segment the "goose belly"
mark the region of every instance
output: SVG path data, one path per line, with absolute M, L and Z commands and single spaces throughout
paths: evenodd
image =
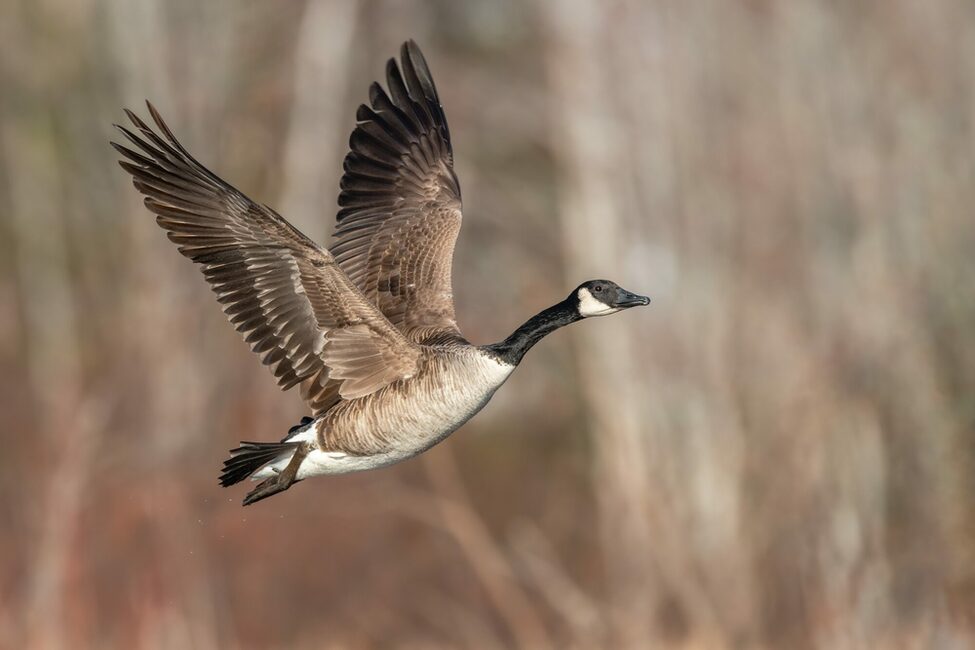
M 315 473 L 343 473 L 387 465 L 413 456 L 435 445 L 466 422 L 484 406 L 515 368 L 478 353 L 431 359 L 425 369 L 415 377 L 398 385 L 394 384 L 371 396 L 350 402 L 325 422 L 323 433 L 325 448 L 329 447 L 330 432 L 366 452 L 361 455 L 349 456 L 323 450 L 318 452 L 322 466 Z

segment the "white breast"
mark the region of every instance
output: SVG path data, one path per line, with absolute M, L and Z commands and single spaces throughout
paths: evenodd
M 391 425 L 385 433 L 399 442 L 395 446 L 414 453 L 428 448 L 462 425 L 483 407 L 514 370 L 514 366 L 503 363 L 486 354 L 464 350 L 459 353 L 437 359 L 437 364 L 426 379 L 416 384 L 417 391 L 403 391 L 399 396 L 399 409 L 387 406 L 388 419 Z

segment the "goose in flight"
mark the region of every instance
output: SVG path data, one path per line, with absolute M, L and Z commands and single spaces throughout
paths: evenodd
M 386 89 L 374 82 L 369 90 L 369 105 L 360 105 L 341 179 L 336 228 L 330 250 L 318 245 L 270 208 L 255 202 L 202 165 L 179 143 L 154 107 L 147 103 L 154 128 L 126 109 L 132 127 L 116 126 L 130 144 L 113 143 L 145 204 L 180 252 L 198 265 L 232 324 L 269 368 L 283 391 L 298 386 L 311 412 L 279 442 L 241 442 L 225 463 L 219 482 L 228 487 L 248 477 L 261 481 L 243 500 L 245 506 L 287 489 L 294 483 L 310 477 L 379 468 L 413 457 L 438 443 L 478 413 L 540 338 L 579 319 L 612 314 L 650 301 L 603 279 L 583 282 L 562 301 L 536 314 L 500 343 L 474 346 L 461 335 L 455 320 L 451 286 L 452 255 L 462 219 L 461 200 L 447 124 L 430 71 L 415 42 L 403 44 L 400 64 L 390 58 L 386 68 Z

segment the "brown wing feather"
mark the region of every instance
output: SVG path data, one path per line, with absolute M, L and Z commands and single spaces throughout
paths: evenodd
M 447 124 L 429 69 L 418 47 L 411 40 L 401 47 L 402 73 L 394 58 L 387 63 L 388 95 L 378 83 L 370 87 L 370 106 L 361 105 L 357 113 L 358 124 L 350 139 L 350 151 L 345 160 L 332 253 L 348 276 L 394 325 L 414 340 L 422 341 L 446 334 L 459 336 L 454 313 L 451 283 L 451 266 L 454 247 L 462 220 L 460 188 L 453 167 L 453 157 Z
M 126 159 L 119 164 L 132 175 L 135 187 L 146 196 L 145 203 L 183 255 L 198 263 L 231 322 L 271 370 L 283 390 L 301 384 L 302 395 L 316 412 L 324 412 L 346 394 L 364 395 L 401 376 L 411 374 L 420 353 L 355 287 L 329 252 L 318 246 L 271 209 L 257 204 L 204 167 L 181 146 L 152 105 L 148 108 L 163 138 L 130 111 L 126 112 L 139 134 L 119 125 L 120 132 L 143 153 L 112 143 Z M 381 353 L 392 371 L 379 375 L 367 367 L 358 372 L 343 365 L 341 376 L 331 376 L 328 361 L 329 336 L 337 336 L 346 327 L 357 333 L 357 348 L 344 351 L 351 358 L 357 354 L 370 359 Z M 343 389 L 346 382 L 355 388 Z
M 343 399 L 353 399 L 371 394 L 379 388 L 397 380 L 411 377 L 416 369 L 415 359 L 405 359 L 398 355 L 394 349 L 366 325 L 361 324 L 330 331 L 327 335 L 325 359 L 333 379 L 341 380 L 340 394 Z M 367 356 L 362 352 L 367 348 L 372 351 Z

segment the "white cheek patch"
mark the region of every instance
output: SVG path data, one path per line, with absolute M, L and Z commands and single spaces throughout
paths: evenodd
M 587 288 L 582 288 L 578 291 L 579 305 L 579 312 L 582 317 L 590 317 L 606 315 L 618 312 L 620 308 L 610 306 L 595 298 Z

